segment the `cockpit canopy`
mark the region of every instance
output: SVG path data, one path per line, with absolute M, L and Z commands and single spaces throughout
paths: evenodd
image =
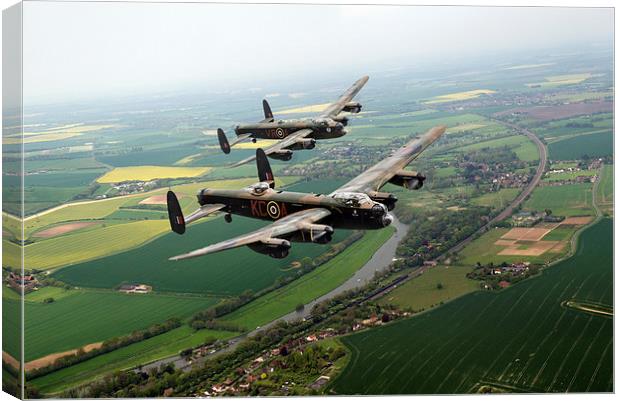
M 345 206 L 350 207 L 362 207 L 367 205 L 369 207 L 375 204 L 370 198 L 367 194 L 363 193 L 349 192 L 337 192 L 332 195 L 332 198 L 336 200 Z
M 330 121 L 327 119 L 322 118 L 318 119 L 313 119 L 312 122 L 313 123 L 321 127 L 328 127 Z
M 259 182 L 248 187 L 248 188 L 254 196 L 255 195 L 262 195 L 270 189 L 270 187 L 269 183 L 265 182 Z

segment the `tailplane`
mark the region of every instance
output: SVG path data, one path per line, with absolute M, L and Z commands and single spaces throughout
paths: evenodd
M 260 182 L 267 182 L 271 188 L 275 188 L 275 181 L 273 173 L 270 164 L 264 151 L 260 147 L 256 151 L 256 160 L 257 164 L 258 176 Z
M 273 122 L 274 119 L 272 111 L 269 104 L 265 98 L 262 102 L 265 120 L 264 118 L 263 122 Z
M 226 136 L 224 132 L 221 128 L 218 128 L 217 133 L 218 139 L 221 149 L 225 154 L 229 154 L 231 150 L 231 147 Z
M 171 227 L 172 231 L 178 234 L 183 234 L 185 231 L 185 221 L 180 205 L 176 196 L 173 191 L 168 191 L 167 196 L 167 202 L 168 214 Z

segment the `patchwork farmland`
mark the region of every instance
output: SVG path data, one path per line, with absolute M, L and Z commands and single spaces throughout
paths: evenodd
M 446 76 L 418 81 L 408 71 L 380 78 L 374 92 L 361 92 L 364 112 L 351 116 L 347 136 L 319 143 L 313 151 L 296 151 L 291 162 L 272 161 L 278 188 L 328 194 L 411 137 L 441 123 L 448 126 L 447 134 L 409 167 L 428 175 L 421 191 L 409 191 L 391 184 L 383 188 L 400 199 L 394 211 L 402 222 L 412 222 L 405 249 L 393 262 L 413 271 L 450 240 L 440 233 L 416 230 L 417 226 L 443 227 L 455 237 L 504 209 L 520 192 L 538 164 L 538 151 L 532 141 L 505 125 L 504 121 L 528 128 L 547 143 L 552 168 L 566 171 L 547 176 L 522 207 L 522 212 L 567 217 L 562 222 L 538 223 L 532 228 L 513 228 L 508 220 L 476 239 L 464 250 L 367 305 L 425 311 L 411 318 L 343 338 L 353 352 L 336 363 L 351 362 L 342 376 L 317 392 L 357 393 L 547 391 L 609 391 L 611 327 L 604 315 L 610 313 L 609 247 L 586 238 L 608 221 L 587 229 L 576 257 L 499 291 L 480 291 L 485 281 L 465 277 L 481 263 L 532 263 L 536 269 L 565 255 L 574 233 L 595 217 L 590 179 L 602 170 L 588 166 L 599 157 L 604 166 L 597 194 L 601 209 L 608 215 L 613 214 L 613 172 L 610 143 L 614 114 L 608 110 L 614 82 L 598 70 L 579 77 L 567 70 L 584 68 L 553 60 L 476 73 L 474 81 L 446 80 Z M 185 237 L 169 233 L 164 195 L 169 187 L 177 193 L 185 214 L 196 208 L 195 195 L 200 188 L 242 188 L 257 181 L 253 163 L 229 170 L 225 165 L 252 154 L 257 144 L 246 143 L 229 155 L 220 153 L 212 125 L 229 130 L 234 123 L 259 118 L 261 93 L 247 97 L 222 94 L 217 98 L 184 99 L 177 109 L 156 113 L 164 107 L 157 100 L 139 107 L 147 113 L 119 110 L 116 125 L 56 138 L 48 135 L 62 126 L 34 116 L 32 123 L 42 125 L 40 140 L 25 144 L 27 196 L 25 230 L 27 268 L 46 269 L 34 274 L 47 285 L 26 296 L 26 359 L 31 363 L 59 352 L 71 352 L 179 316 L 181 327 L 28 381 L 46 396 L 74 395 L 75 388 L 118 370 L 129 370 L 162 358 L 192 367 L 202 362 L 199 358 L 188 361 L 178 354 L 213 338 L 225 341 L 257 327 L 267 327 L 275 319 L 311 302 L 347 281 L 392 234 L 390 230 L 368 232 L 325 263 L 307 268 L 352 234 L 339 229 L 329 245 L 294 243 L 290 257 L 276 261 L 243 248 L 182 262 L 169 262 L 168 257 L 261 227 L 266 223 L 235 217 L 230 225 L 215 217 L 190 227 Z M 301 98 L 271 97 L 269 102 L 287 118 L 311 114 L 320 109 L 330 88 L 312 89 Z M 19 340 L 13 334 L 19 324 L 16 292 L 4 290 L 4 349 L 18 356 Z M 17 243 L 22 238 L 18 220 L 3 214 L 3 234 L 5 274 L 19 264 Z M 115 291 L 122 285 L 138 283 L 153 286 L 153 293 L 128 295 Z M 160 179 L 154 186 L 118 190 L 116 180 L 145 180 Z M 475 218 L 459 227 L 444 224 L 470 212 Z M 210 377 L 196 386 L 199 396 L 211 387 Z M 255 385 L 267 396 L 272 376 Z M 18 175 L 4 175 L 5 185 L 19 185 Z M 252 298 L 247 304 L 225 310 L 243 296 Z M 591 314 L 587 309 L 601 304 L 605 313 Z M 526 110 L 515 111 L 515 93 Z M 17 145 L 7 145 L 4 153 L 18 152 Z M 597 265 L 584 272 L 584 260 Z M 212 318 L 216 305 L 225 312 Z M 352 327 L 345 322 L 336 329 Z M 540 88 L 526 86 L 543 82 Z
M 612 220 L 605 219 L 582 232 L 576 255 L 544 271 L 540 277 L 525 281 L 499 293 L 475 292 L 425 314 L 374 330 L 348 336 L 341 339 L 352 351 L 351 362 L 330 388 L 338 394 L 446 394 L 491 391 L 508 392 L 607 392 L 613 390 L 612 338 L 613 320 L 607 317 L 597 316 L 563 307 L 563 302 L 573 298 L 613 305 Z

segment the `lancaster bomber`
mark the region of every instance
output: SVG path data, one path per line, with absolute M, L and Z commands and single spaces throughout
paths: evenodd
M 321 114 L 314 118 L 291 120 L 275 120 L 268 102 L 263 100 L 264 119 L 258 123 L 237 125 L 235 129 L 236 139 L 230 144 L 224 132 L 220 127 L 217 131 L 220 147 L 224 153 L 229 154 L 233 145 L 246 140 L 251 140 L 255 143 L 257 139 L 275 139 L 280 141 L 263 150 L 266 155 L 275 159 L 287 161 L 292 158 L 293 150 L 313 149 L 317 139 L 329 139 L 343 136 L 347 133 L 344 128 L 348 122 L 348 118 L 340 113 L 342 112 L 359 113 L 363 107 L 360 103 L 351 101 L 367 82 L 370 77 L 364 76 L 354 83 L 338 100 L 327 107 Z M 230 167 L 235 167 L 253 160 L 256 156 L 252 156 L 235 163 Z
M 273 221 L 270 225 L 244 235 L 170 258 L 170 260 L 188 259 L 242 246 L 247 246 L 257 252 L 276 258 L 283 258 L 288 255 L 292 242 L 311 242 L 324 244 L 330 242 L 335 228 L 366 229 L 379 229 L 389 226 L 394 217 L 388 212 L 394 208 L 397 198 L 392 194 L 379 191 L 387 182 L 411 189 L 420 189 L 425 179 L 423 174 L 403 169 L 445 132 L 445 126 L 439 126 L 431 129 L 420 137 L 415 138 L 388 157 L 328 195 L 280 191 L 275 189 L 275 181 L 265 152 L 259 148 L 256 153 L 259 182 L 246 188 L 238 190 L 212 189 L 202 189 L 197 196 L 200 208 L 184 219 L 176 194 L 170 190 L 167 194 L 167 204 L 171 229 L 178 234 L 184 234 L 187 224 L 217 212 L 224 212 L 226 222 L 232 222 L 232 214 Z

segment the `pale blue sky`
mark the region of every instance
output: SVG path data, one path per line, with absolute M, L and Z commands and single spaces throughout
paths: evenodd
M 613 13 L 610 9 L 443 7 L 334 6 L 131 3 L 94 3 L 26 2 L 24 8 L 24 93 L 26 101 L 67 100 L 111 95 L 117 93 L 157 91 L 196 85 L 220 89 L 244 82 L 268 82 L 281 77 L 315 75 L 346 71 L 356 76 L 373 69 L 451 62 L 498 53 L 517 52 L 573 45 L 581 51 L 597 41 L 610 43 L 613 39 Z

